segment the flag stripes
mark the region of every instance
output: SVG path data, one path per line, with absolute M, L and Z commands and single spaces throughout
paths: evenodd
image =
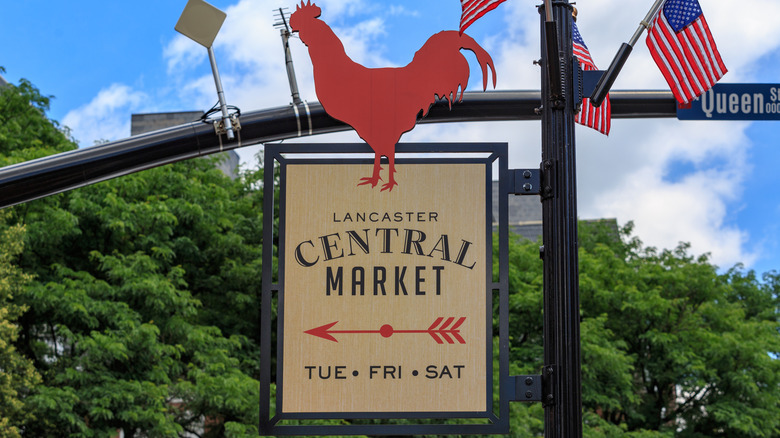
M 575 122 L 592 128 L 606 135 L 609 134 L 611 127 L 611 106 L 608 94 L 599 108 L 591 104 L 589 98 L 583 98 L 581 108 L 579 113 L 575 114 Z M 580 63 L 581 68 L 586 71 L 597 70 L 589 51 L 582 38 L 575 23 L 573 23 L 573 53 Z
M 460 22 L 460 33 L 462 34 L 465 30 L 467 28 L 478 19 L 488 12 L 496 8 L 501 3 L 506 0 L 461 0 L 462 8 L 462 14 Z
M 611 105 L 608 94 L 600 107 L 593 106 L 588 98 L 584 98 L 583 101 L 580 112 L 575 115 L 575 122 L 592 128 L 600 132 L 605 135 L 609 135 L 611 127 Z
M 665 8 L 659 13 L 652 25 L 647 37 L 646 42 L 652 56 L 670 87 L 677 101 L 681 103 L 687 103 L 711 88 L 727 71 L 716 46 L 704 16 L 700 15 L 688 25 L 677 32 L 670 23 Z

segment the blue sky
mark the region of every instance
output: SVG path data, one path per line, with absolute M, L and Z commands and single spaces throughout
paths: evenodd
M 780 171 L 779 122 L 681 122 L 674 119 L 615 120 L 609 138 L 582 127 L 577 127 L 579 212 L 581 218 L 617 218 L 620 223 L 635 221 L 635 234 L 648 244 L 669 249 L 681 241 L 690 242 L 695 254 L 708 253 L 722 269 L 740 262 L 759 272 L 780 269 Z M 6 67 L 5 79 L 16 84 L 21 77 L 31 80 L 45 94 L 54 96 L 49 116 L 72 129 L 81 146 L 128 137 L 131 113 L 209 109 L 217 100 L 205 50 L 173 30 L 186 0 L 136 0 L 132 2 L 21 0 L 4 2 L 0 22 L 0 66 Z M 296 6 L 290 0 L 215 0 L 211 2 L 229 15 L 214 45 L 228 102 L 246 111 L 286 105 L 290 102 L 279 32 L 273 28 L 273 8 Z M 429 36 L 443 29 L 457 29 L 460 12 L 459 0 L 319 0 L 324 19 L 338 32 L 353 59 L 369 67 L 405 65 Z M 780 27 L 760 24 L 758 17 L 780 17 L 780 3 L 775 0 L 742 0 L 737 8 L 730 0 L 699 0 L 729 71 L 722 83 L 780 83 Z M 541 1 L 509 0 L 467 30 L 496 60 L 499 89 L 539 89 L 539 70 L 531 62 L 539 57 L 539 18 L 534 6 Z M 653 1 L 649 0 L 588 0 L 578 2 L 580 30 L 598 66 L 606 68 L 619 45 L 631 36 Z M 494 122 L 486 123 L 424 125 L 405 135 L 401 141 L 505 141 L 510 143 L 510 166 L 533 167 L 540 162 L 539 122 Z M 614 89 L 667 89 L 642 40 L 636 47 Z M 303 100 L 316 101 L 307 49 L 297 40 L 291 42 Z M 308 141 L 360 141 L 352 132 L 317 137 Z M 257 146 L 241 151 L 242 159 L 250 166 Z M 472 71 L 471 90 L 482 84 L 479 70 Z

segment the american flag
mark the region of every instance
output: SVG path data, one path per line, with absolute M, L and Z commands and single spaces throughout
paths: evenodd
M 594 107 L 590 102 L 590 98 L 583 98 L 581 109 L 579 113 L 575 115 L 575 122 L 592 128 L 608 136 L 611 126 L 611 106 L 608 94 L 600 107 Z M 583 70 L 589 71 L 597 69 L 576 25 L 573 21 L 573 54 L 578 60 Z
M 462 34 L 465 30 L 467 28 L 478 19 L 488 12 L 496 8 L 501 3 L 506 0 L 461 0 L 462 8 L 462 14 L 460 24 L 460 33 Z
M 669 85 L 677 101 L 684 104 L 689 102 L 709 89 L 727 72 L 697 0 L 666 0 L 663 7 L 652 24 L 646 40 L 649 50 Z

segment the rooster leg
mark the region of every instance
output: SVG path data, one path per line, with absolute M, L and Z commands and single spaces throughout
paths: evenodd
M 380 176 L 379 176 L 381 168 L 380 163 L 381 155 L 377 153 L 375 156 L 374 163 L 373 172 L 371 177 L 367 177 L 361 178 L 361 182 L 357 186 L 363 185 L 370 184 L 372 188 L 376 186 L 379 180 L 381 180 Z
M 383 185 L 381 191 L 392 191 L 394 186 L 398 185 L 394 178 L 395 169 L 394 162 L 394 152 L 388 156 L 389 166 L 388 177 L 389 181 Z

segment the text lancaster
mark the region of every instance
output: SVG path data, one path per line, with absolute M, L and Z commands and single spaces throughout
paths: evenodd
M 370 222 L 374 223 L 385 222 L 402 222 L 405 220 L 409 222 L 438 222 L 439 212 L 402 212 L 398 211 L 394 212 L 374 212 L 349 212 L 341 214 L 332 213 L 332 220 L 334 223 L 349 222 Z

